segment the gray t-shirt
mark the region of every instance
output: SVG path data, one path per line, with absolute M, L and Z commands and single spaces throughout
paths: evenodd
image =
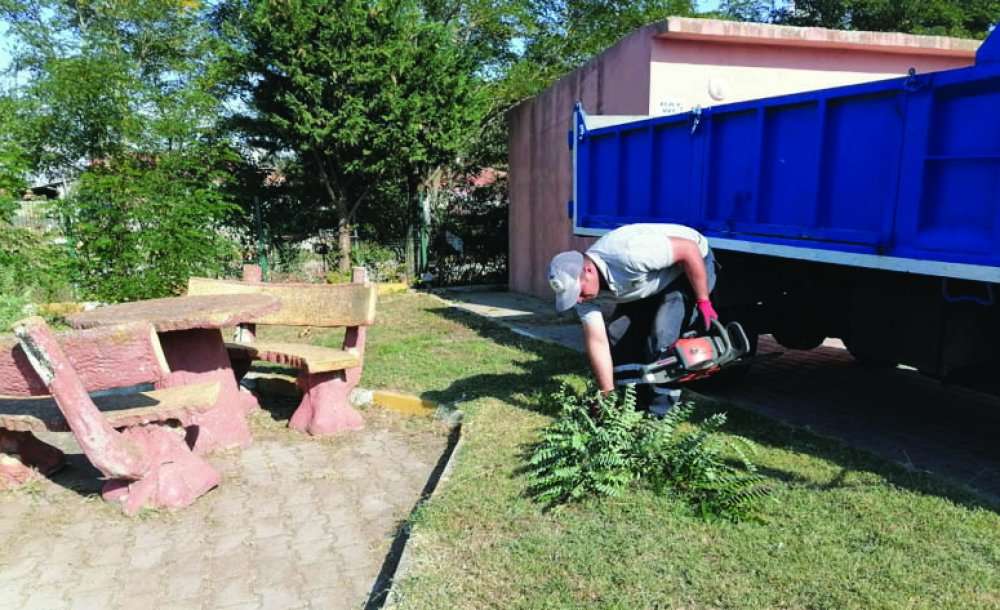
M 585 253 L 595 263 L 608 285 L 608 290 L 602 290 L 595 300 L 579 304 L 575 308 L 581 320 L 586 324 L 602 322 L 601 304 L 610 302 L 619 303 L 638 300 L 660 292 L 683 273 L 683 268 L 676 265 L 673 251 L 669 238 L 683 238 L 697 243 L 702 257 L 707 256 L 709 248 L 707 239 L 697 231 L 684 225 L 651 223 L 626 225 L 608 232 L 595 242 Z

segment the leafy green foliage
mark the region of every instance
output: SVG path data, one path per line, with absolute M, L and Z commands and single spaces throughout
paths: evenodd
M 406 273 L 401 262 L 401 254 L 387 247 L 370 242 L 352 244 L 351 259 L 352 266 L 362 266 L 368 268 L 372 281 L 397 281 Z
M 139 2 L 64 2 L 60 0 L 0 0 L 0 17 L 7 21 L 14 44 L 14 57 L 23 77 L 17 80 L 19 142 L 33 172 L 58 176 L 76 184 L 69 197 L 57 203 L 67 241 L 67 251 L 85 296 L 112 301 L 168 295 L 177 290 L 191 273 L 215 273 L 233 257 L 229 236 L 221 227 L 234 213 L 222 191 L 233 156 L 214 128 L 222 103 L 217 85 L 218 67 L 206 11 L 185 0 L 143 0 Z
M 828 0 L 806 0 L 795 2 L 793 6 L 786 6 L 776 12 L 776 21 L 787 24 L 876 31 L 897 31 L 920 34 L 959 36 L 983 38 L 1000 14 L 1000 0 L 906 0 L 890 2 L 883 0 L 841 0 L 835 3 Z
M 68 249 L 55 241 L 55 236 L 47 233 L 39 233 L 9 224 L 0 219 L 0 271 L 4 276 L 4 281 L 0 283 L 0 293 L 8 296 L 13 295 L 30 300 L 60 300 L 74 297 L 70 284 L 73 278 L 73 268 Z
M 636 410 L 635 389 L 629 386 L 623 393 L 584 399 L 563 387 L 550 397 L 560 410 L 556 420 L 542 431 L 540 440 L 532 449 L 527 470 L 531 480 L 530 493 L 537 501 L 552 505 L 581 500 L 590 496 L 618 496 L 634 482 L 642 481 L 658 493 L 675 493 L 687 499 L 703 517 L 740 521 L 752 515 L 757 503 L 768 491 L 750 458 L 755 449 L 749 440 L 737 437 L 722 437 L 720 431 L 726 420 L 725 414 L 714 414 L 695 427 L 688 423 L 694 412 L 693 404 L 678 405 L 660 420 Z
M 415 0 L 305 0 L 283 3 L 260 0 L 233 0 L 220 8 L 229 45 L 228 56 L 235 89 L 244 95 L 248 110 L 234 117 L 233 124 L 254 146 L 282 158 L 293 159 L 300 168 L 298 175 L 311 178 L 315 200 L 300 202 L 308 206 L 321 202 L 328 211 L 324 224 L 338 227 L 342 269 L 347 270 L 351 228 L 359 208 L 379 197 L 381 182 L 395 182 L 401 185 L 403 209 L 411 208 L 420 182 L 434 168 L 453 159 L 467 137 L 470 125 L 476 125 L 480 105 L 471 79 L 472 67 L 456 42 L 456 32 L 451 24 L 431 19 Z
M 67 236 L 76 246 L 75 262 L 85 295 L 112 302 L 157 297 L 177 293 L 192 275 L 215 275 L 237 265 L 239 258 L 234 243 L 225 232 L 223 224 L 232 208 L 220 195 L 215 183 L 223 178 L 199 160 L 184 154 L 164 153 L 153 162 L 126 157 L 106 166 L 95 167 L 82 175 L 78 187 L 65 204 Z
M 18 104 L 14 98 L 7 96 L 0 96 L 0 222 L 10 222 L 26 186 L 26 177 L 29 170 L 29 163 L 26 152 L 23 147 L 16 129 L 17 125 L 16 117 Z
M 7 332 L 14 322 L 24 317 L 24 310 L 31 300 L 27 292 L 15 277 L 14 268 L 7 266 L 0 266 L 0 332 Z
M 697 428 L 685 430 L 681 425 L 689 421 L 694 411 L 694 404 L 688 403 L 678 405 L 669 411 L 662 421 L 647 422 L 646 434 L 640 435 L 641 470 L 648 473 L 651 486 L 659 492 L 674 490 L 687 498 L 705 518 L 718 517 L 734 521 L 743 520 L 752 513 L 758 500 L 767 495 L 768 491 L 750 458 L 756 450 L 752 442 L 745 438 L 729 436 L 723 441 L 719 432 L 726 422 L 726 415 L 722 413 L 713 414 L 698 424 Z M 727 453 L 734 455 L 734 460 L 726 457 Z
M 35 232 L 13 224 L 27 186 L 26 179 L 32 166 L 28 153 L 22 144 L 24 135 L 19 120 L 23 108 L 16 98 L 9 96 L 0 96 L 0 299 L 2 299 L 0 321 L 5 324 L 12 312 L 19 312 L 25 304 L 33 298 L 46 298 L 67 293 L 70 270 L 65 249 L 54 243 L 54 236 Z
M 621 402 L 614 395 L 597 397 L 591 406 L 563 386 L 551 399 L 560 406 L 560 412 L 555 422 L 542 431 L 541 440 L 534 449 L 529 461 L 532 478 L 532 493 L 538 501 L 553 504 L 579 500 L 592 495 L 617 496 L 641 474 L 638 469 L 637 434 L 645 416 L 634 408 L 635 398 L 634 390 L 629 390 Z
M 890 2 L 883 0 L 798 0 L 794 2 L 774 0 L 725 0 L 718 6 L 722 15 L 741 20 L 770 21 L 782 24 L 852 30 L 904 32 L 918 34 L 983 38 L 1000 15 L 1000 0 L 898 0 Z

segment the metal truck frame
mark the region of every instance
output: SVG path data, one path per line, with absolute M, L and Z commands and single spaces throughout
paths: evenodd
M 939 379 L 996 390 L 1000 383 L 990 378 L 1000 362 L 1000 310 L 995 299 L 1000 282 L 1000 32 L 994 31 L 978 50 L 975 66 L 853 85 L 735 103 L 668 116 L 648 117 L 588 116 L 578 103 L 569 140 L 573 162 L 573 199 L 568 206 L 576 235 L 599 235 L 619 225 L 640 222 L 675 222 L 695 227 L 707 236 L 723 268 L 715 295 L 724 316 L 744 322 L 751 334 L 770 333 L 787 348 L 810 349 L 829 337 L 840 337 L 857 360 L 871 365 L 906 364 Z

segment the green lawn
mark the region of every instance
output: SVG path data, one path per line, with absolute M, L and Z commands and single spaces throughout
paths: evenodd
M 422 610 L 462 608 L 1000 608 L 1000 517 L 996 509 L 942 482 L 907 471 L 865 453 L 726 405 L 701 404 L 702 411 L 728 410 L 727 431 L 750 438 L 762 447 L 756 460 L 774 488 L 773 498 L 761 507 L 762 523 L 702 522 L 682 501 L 637 490 L 615 499 L 594 501 L 546 513 L 524 496 L 527 482 L 518 472 L 524 450 L 551 416 L 539 411 L 540 397 L 565 381 L 582 388 L 586 371 L 581 354 L 521 337 L 425 295 L 404 294 L 381 298 L 377 325 L 371 329 L 363 386 L 416 392 L 440 403 L 458 403 L 467 415 L 453 476 L 415 518 L 409 548 L 411 564 L 395 606 Z

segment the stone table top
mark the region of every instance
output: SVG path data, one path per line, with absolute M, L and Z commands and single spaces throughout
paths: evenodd
M 149 322 L 160 332 L 196 329 L 207 329 L 220 328 L 253 321 L 261 316 L 281 309 L 280 301 L 273 297 L 261 294 L 242 294 L 238 295 L 206 295 L 173 297 L 116 304 L 81 313 L 71 315 L 66 318 L 71 327 L 82 329 L 140 321 Z

